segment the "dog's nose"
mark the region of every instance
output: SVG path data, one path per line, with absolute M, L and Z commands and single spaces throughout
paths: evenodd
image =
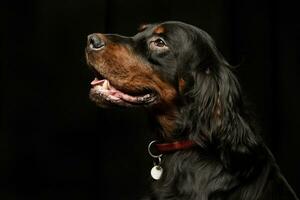
M 105 45 L 105 43 L 98 34 L 92 34 L 88 36 L 88 41 L 89 47 L 93 49 L 98 50 L 104 47 Z

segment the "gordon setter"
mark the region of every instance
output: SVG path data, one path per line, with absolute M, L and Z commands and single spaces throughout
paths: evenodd
M 149 152 L 154 158 L 155 164 L 151 172 L 154 179 L 152 193 L 145 199 L 154 200 L 245 200 L 298 199 L 296 195 L 282 175 L 272 155 L 255 129 L 252 121 L 245 110 L 240 87 L 231 67 L 217 49 L 213 40 L 206 32 L 191 25 L 180 22 L 169 21 L 164 23 L 143 25 L 137 34 L 132 37 L 128 37 L 112 34 L 101 34 L 97 33 L 89 35 L 86 50 L 86 56 L 87 62 L 94 72 L 96 77 L 91 83 L 92 87 L 90 93 L 91 100 L 101 107 L 118 106 L 141 106 L 146 108 L 154 119 L 156 128 L 155 135 L 158 141 L 150 143 Z

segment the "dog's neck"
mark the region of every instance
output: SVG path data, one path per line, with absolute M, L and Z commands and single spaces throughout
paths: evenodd
M 173 135 L 172 134 L 176 128 L 176 121 L 179 117 L 179 115 L 178 111 L 176 107 L 169 107 L 168 109 L 160 110 L 155 110 L 152 112 L 152 116 L 153 116 L 155 121 L 159 124 L 159 130 L 156 131 L 159 133 L 159 137 L 164 140 L 167 141 L 174 141 Z

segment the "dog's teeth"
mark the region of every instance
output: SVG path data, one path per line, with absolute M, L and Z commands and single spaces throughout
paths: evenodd
M 102 87 L 104 87 L 102 88 L 108 90 L 109 88 L 109 82 L 106 80 L 105 80 Z

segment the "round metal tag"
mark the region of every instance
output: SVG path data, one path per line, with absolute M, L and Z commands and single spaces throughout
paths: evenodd
M 157 165 L 155 165 L 151 170 L 151 175 L 154 180 L 159 180 L 161 177 L 163 172 L 163 168 L 161 166 Z

